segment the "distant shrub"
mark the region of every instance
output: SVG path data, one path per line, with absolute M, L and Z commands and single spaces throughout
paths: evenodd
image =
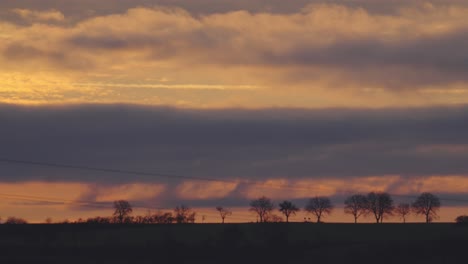
M 58 222 L 58 224 L 70 224 L 70 221 L 68 219 L 64 219 L 64 220 Z
M 468 224 L 468 216 L 466 215 L 460 215 L 462 216 L 458 216 L 455 220 L 457 224 Z
M 280 216 L 273 214 L 269 215 L 267 215 L 264 217 L 264 221 L 267 222 L 272 222 L 274 223 L 283 222 L 283 218 Z
M 112 221 L 112 219 L 108 217 L 101 217 L 97 216 L 99 217 L 89 218 L 84 222 L 87 224 L 110 224 Z
M 175 220 L 174 216 L 169 212 L 158 212 L 152 216 L 152 223 L 163 224 L 169 224 L 174 222 Z
M 27 224 L 27 221 L 25 219 L 14 217 L 8 217 L 6 221 L 5 220 L 5 224 Z

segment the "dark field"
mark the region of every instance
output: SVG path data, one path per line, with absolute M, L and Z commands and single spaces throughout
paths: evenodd
M 468 256 L 468 227 L 451 224 L 345 224 L 277 223 L 279 224 L 240 224 L 130 225 L 0 225 L 0 263 L 242 263 L 405 263 L 466 263 Z

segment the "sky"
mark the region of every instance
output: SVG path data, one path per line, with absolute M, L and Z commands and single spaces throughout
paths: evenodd
M 48 217 L 58 220 L 112 214 L 112 201 L 125 198 L 135 205 L 138 213 L 169 209 L 180 204 L 188 204 L 199 212 L 197 222 L 219 220 L 214 207 L 222 205 L 235 211 L 230 221 L 255 221 L 255 216 L 247 211 L 250 200 L 266 195 L 276 203 L 289 198 L 303 208 L 308 198 L 318 195 L 331 197 L 337 209 L 326 221 L 353 221 L 352 217 L 343 215 L 342 202 L 349 194 L 382 191 L 391 192 L 396 202 L 411 202 L 422 192 L 432 192 L 441 197 L 443 206 L 438 221 L 452 221 L 458 215 L 468 213 L 468 19 L 468 2 L 461 0 L 428 1 L 410 0 L 303 0 L 291 1 L 269 0 L 100 0 L 18 0 L 0 1 L 0 161 L 0 217 L 19 216 L 36 223 Z M 412 221 L 422 221 L 422 217 L 413 217 Z M 37 165 L 11 161 L 29 161 Z M 294 220 L 303 221 L 302 214 Z

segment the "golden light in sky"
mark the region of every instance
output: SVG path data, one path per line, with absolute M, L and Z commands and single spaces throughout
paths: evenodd
M 0 194 L 10 197 L 0 204 L 0 216 L 18 215 L 38 222 L 46 217 L 67 218 L 90 217 L 104 210 L 77 205 L 76 201 L 89 201 L 106 206 L 115 199 L 127 199 L 141 206 L 139 213 L 151 208 L 168 209 L 179 203 L 192 204 L 216 222 L 214 207 L 224 203 L 241 212 L 251 198 L 266 195 L 276 200 L 293 199 L 299 203 L 315 195 L 331 196 L 338 204 L 351 192 L 387 191 L 395 195 L 395 200 L 407 200 L 424 191 L 434 192 L 445 198 L 448 213 L 439 221 L 452 221 L 454 214 L 468 203 L 467 153 L 468 53 L 468 4 L 461 1 L 394 1 L 386 2 L 366 0 L 352 1 L 300 0 L 293 3 L 254 1 L 206 0 L 182 1 L 155 0 L 145 1 L 42 1 L 19 0 L 0 4 L 0 160 L 15 160 L 181 176 L 186 178 L 148 177 L 126 173 L 98 172 L 86 169 L 14 164 L 0 161 Z M 341 221 L 345 218 L 340 207 L 330 221 Z M 50 197 L 62 203 L 46 203 Z

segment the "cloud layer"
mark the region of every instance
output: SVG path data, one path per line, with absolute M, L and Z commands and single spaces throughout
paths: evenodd
M 468 173 L 466 155 L 468 148 L 468 127 L 465 122 L 468 117 L 467 107 L 408 109 L 391 109 L 370 111 L 363 109 L 298 110 L 278 109 L 252 110 L 178 110 L 174 108 L 159 108 L 118 105 L 51 107 L 25 107 L 2 105 L 0 113 L 0 121 L 3 125 L 0 132 L 1 144 L 0 156 L 7 158 L 131 170 L 178 174 L 190 176 L 226 179 L 266 179 L 286 177 L 290 179 L 313 178 L 340 178 L 393 175 L 416 177 L 452 175 L 464 175 Z M 62 171 L 24 166 L 20 169 L 10 166 L 7 173 L 2 173 L 2 181 L 17 181 L 41 179 L 54 179 L 76 181 L 100 181 L 95 173 L 71 171 L 61 176 Z M 141 178 L 125 175 L 114 175 L 110 178 L 103 174 L 104 181 L 154 181 L 151 177 Z
M 0 101 L 17 103 L 116 102 L 174 105 L 196 107 L 260 107 L 283 106 L 292 107 L 381 106 L 422 106 L 461 103 L 466 103 L 467 83 L 466 74 L 468 57 L 467 42 L 468 23 L 465 17 L 468 7 L 458 2 L 425 4 L 403 4 L 397 1 L 384 10 L 372 8 L 372 1 L 362 1 L 356 4 L 334 4 L 308 1 L 287 12 L 278 1 L 271 10 L 244 4 L 245 8 L 199 13 L 190 6 L 174 3 L 172 7 L 146 5 L 127 8 L 128 2 L 122 0 L 121 5 L 126 7 L 111 14 L 96 13 L 75 21 L 59 9 L 31 10 L 18 5 L 9 12 L 25 22 L 20 24 L 8 19 L 1 21 L 0 64 L 3 70 Z M 213 92 L 212 87 L 226 86 L 226 89 Z

